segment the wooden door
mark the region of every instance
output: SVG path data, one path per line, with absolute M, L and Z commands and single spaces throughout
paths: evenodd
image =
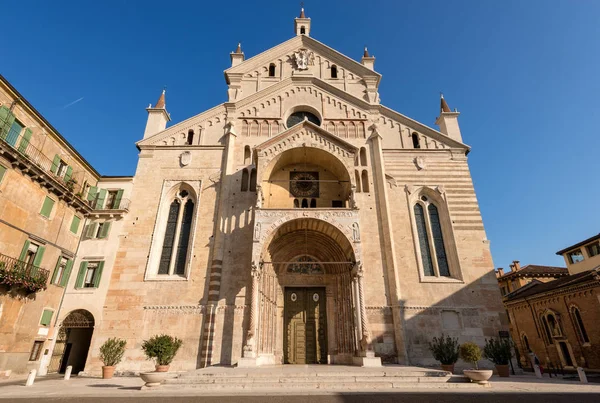
M 326 319 L 325 288 L 286 288 L 285 292 L 284 315 L 285 321 L 284 362 L 292 364 L 314 364 L 327 362 Z

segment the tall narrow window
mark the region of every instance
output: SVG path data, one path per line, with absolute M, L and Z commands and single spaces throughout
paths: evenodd
M 523 340 L 525 347 L 527 351 L 531 351 L 530 345 L 529 344 L 528 339 L 526 335 L 523 335 Z
M 302 199 L 302 202 L 301 207 L 304 208 L 308 208 L 308 203 L 307 199 Z
M 251 149 L 249 145 L 246 145 L 244 148 L 244 165 L 250 165 L 251 163 Z
M 573 319 L 575 323 L 578 330 L 578 333 L 580 338 L 583 343 L 589 343 L 590 341 L 587 332 L 583 323 L 579 309 L 573 306 L 572 311 Z
M 242 172 L 242 176 L 241 191 L 248 191 L 249 174 L 247 169 L 243 169 Z
M 365 147 L 361 147 L 360 150 L 360 162 L 361 166 L 367 166 L 367 162 L 366 149 Z
M 194 136 L 194 132 L 193 130 L 189 130 L 188 132 L 187 139 L 187 145 L 192 145 L 193 143 Z
M 358 170 L 355 170 L 356 189 L 356 192 L 359 193 L 361 192 L 361 186 L 360 175 Z
M 178 275 L 185 275 L 185 265 L 187 258 L 188 249 L 194 210 L 194 203 L 188 199 L 184 207 L 179 236 L 179 240 L 177 249 L 174 272 Z
M 249 190 L 252 191 L 256 191 L 257 179 L 257 175 L 256 170 L 254 167 L 251 171 L 250 176 L 250 183 Z
M 545 316 L 542 316 L 542 322 L 544 330 L 544 331 L 547 341 L 548 344 L 552 344 L 553 341 L 552 334 L 549 327 L 548 323 Z
M 175 238 L 180 207 L 180 202 L 176 198 L 171 204 L 169 210 L 165 234 L 163 243 L 162 252 L 159 265 L 158 274 L 168 274 L 172 255 Z
M 299 201 L 298 199 L 294 199 L 294 208 L 299 208 L 300 206 Z
M 417 133 L 413 133 L 411 137 L 412 137 L 413 148 L 418 149 L 420 148 L 420 141 Z
M 432 259 L 430 251 L 429 238 L 427 232 L 423 207 L 417 203 L 414 207 L 414 212 L 418 235 L 420 249 L 423 267 L 424 272 L 425 276 L 434 276 L 434 272 L 433 268 Z
M 369 191 L 369 185 L 368 174 L 366 170 L 363 170 L 362 173 L 362 190 L 364 193 L 368 193 Z
M 269 66 L 269 68 L 268 73 L 269 77 L 275 77 L 275 64 L 273 63 L 272 62 Z
M 336 65 L 332 65 L 331 68 L 331 78 L 336 79 L 338 78 L 338 70 Z
M 300 30 L 300 33 L 303 35 L 305 35 L 306 31 L 304 26 L 302 26 Z
M 428 208 L 433 241 L 435 249 L 439 272 L 440 276 L 450 276 L 443 238 L 439 217 L 438 211 L 437 207 L 433 204 L 429 204 Z
M 317 206 L 316 199 L 312 198 L 314 199 L 311 199 L 310 206 L 312 208 L 316 208 Z

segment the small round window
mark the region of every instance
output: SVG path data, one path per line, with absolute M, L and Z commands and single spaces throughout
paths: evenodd
M 321 122 L 318 117 L 313 114 L 309 112 L 302 111 L 298 111 L 291 114 L 288 118 L 286 124 L 287 127 L 290 128 L 295 125 L 302 122 L 305 118 L 309 121 L 319 126 Z

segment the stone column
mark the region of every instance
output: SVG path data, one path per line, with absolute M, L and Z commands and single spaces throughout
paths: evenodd
M 238 362 L 238 367 L 252 367 L 257 365 L 257 352 L 258 348 L 257 341 L 257 319 L 259 303 L 259 287 L 260 271 L 258 265 L 253 261 L 251 275 L 252 276 L 249 318 L 249 323 L 246 340 L 246 344 L 243 349 L 243 356 Z
M 375 356 L 372 345 L 371 340 L 366 312 L 364 292 L 364 283 L 363 279 L 364 275 L 361 262 L 356 262 L 354 273 L 358 289 L 358 308 L 359 312 L 361 333 L 359 356 L 355 358 L 355 363 L 364 367 L 377 367 L 381 366 L 381 359 Z

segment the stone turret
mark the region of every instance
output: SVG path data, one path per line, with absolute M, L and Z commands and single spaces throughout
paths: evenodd
M 311 21 L 310 18 L 307 18 L 304 11 L 304 7 L 301 10 L 300 16 L 294 20 L 295 31 L 296 35 L 303 35 L 310 36 Z
M 151 103 L 146 109 L 148 112 L 148 117 L 143 139 L 145 139 L 149 137 L 166 129 L 167 122 L 171 120 L 170 116 L 166 109 L 166 105 L 165 96 L 166 90 L 163 90 L 159 98 L 154 106 L 152 108 Z
M 458 122 L 458 117 L 460 114 L 457 110 L 451 111 L 442 93 L 440 96 L 440 116 L 436 119 L 435 124 L 439 126 L 441 132 L 454 140 L 462 143 L 462 137 L 460 129 Z

